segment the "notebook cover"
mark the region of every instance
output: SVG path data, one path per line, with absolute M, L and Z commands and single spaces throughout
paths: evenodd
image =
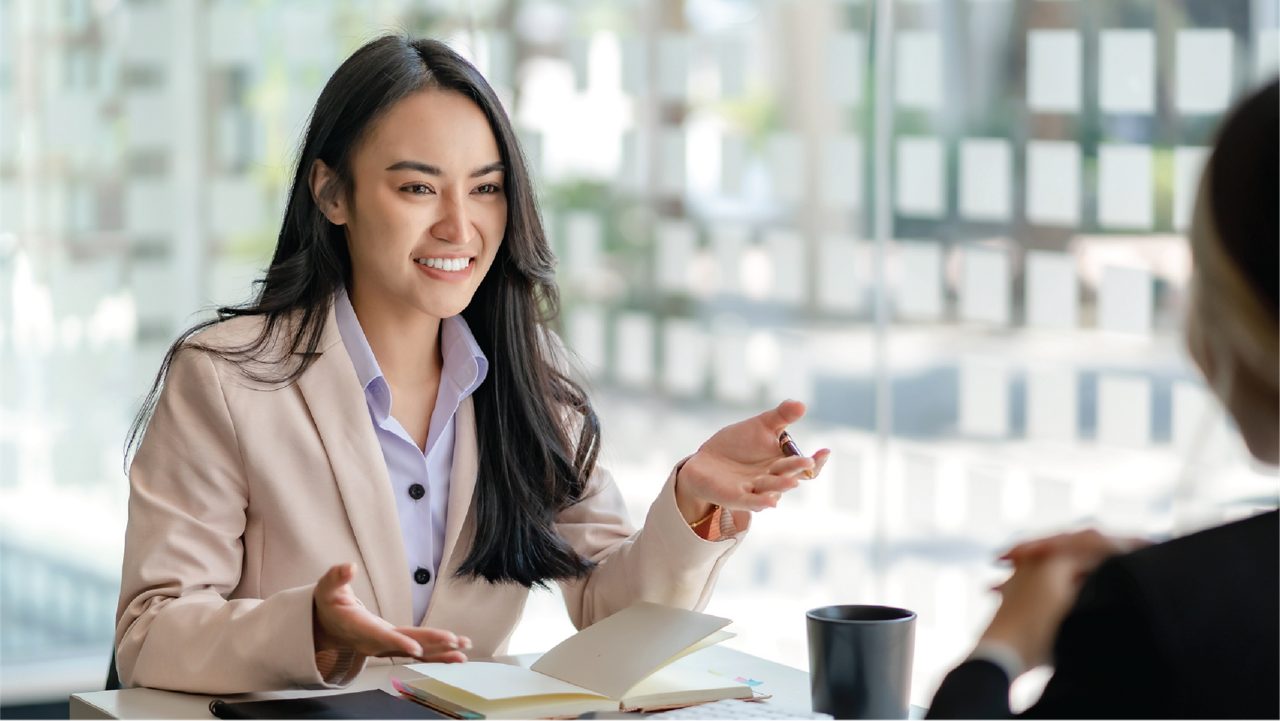
M 380 689 L 360 692 L 299 698 L 227 703 L 220 699 L 212 701 L 209 707 L 214 716 L 224 719 L 434 719 L 451 718 L 421 704 L 398 697 Z

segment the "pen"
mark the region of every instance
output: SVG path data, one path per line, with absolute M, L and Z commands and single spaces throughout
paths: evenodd
M 779 437 L 779 442 L 782 453 L 787 456 L 803 456 L 803 454 L 788 432 L 784 430 Z M 807 479 L 811 479 L 814 477 L 812 471 L 806 470 L 803 475 Z

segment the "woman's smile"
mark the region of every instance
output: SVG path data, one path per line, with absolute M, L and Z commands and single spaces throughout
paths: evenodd
M 415 264 L 427 277 L 448 282 L 462 282 L 467 280 L 471 277 L 475 264 L 474 258 L 466 257 L 447 258 L 443 257 L 431 257 L 414 259 Z

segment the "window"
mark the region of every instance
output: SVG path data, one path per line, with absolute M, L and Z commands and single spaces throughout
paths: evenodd
M 322 84 L 345 55 L 385 27 L 449 39 L 487 74 L 520 127 L 561 264 L 562 334 L 587 367 L 604 428 L 603 462 L 614 472 L 638 522 L 672 466 L 721 425 L 793 396 L 811 407 L 795 434 L 803 449 L 834 448 L 828 471 L 755 520 L 751 536 L 726 566 L 709 611 L 736 619 L 737 648 L 806 668 L 803 611 L 832 602 L 898 603 L 919 612 L 913 701 L 925 704 L 944 671 L 965 653 L 996 602 L 982 590 L 1001 575 L 990 559 L 1015 538 L 1086 523 L 1157 535 L 1222 520 L 1274 500 L 1275 479 L 1252 467 L 1183 353 L 1179 325 L 1190 256 L 1181 237 L 1212 130 L 1232 100 L 1277 72 L 1280 37 L 1275 3 L 1256 1 L 765 0 L 614 3 L 591 0 L 462 4 L 457 11 L 394 1 L 360 13 L 340 2 L 51 3 L 0 2 L 0 114 L 11 141 L 0 144 L 0 350 L 5 366 L 0 414 L 0 601 L 5 672 L 36 660 L 108 656 L 128 496 L 120 458 L 125 431 L 169 341 L 212 304 L 240 301 L 270 256 L 297 139 Z M 551 593 L 533 599 L 512 651 L 539 651 L 569 629 Z M 878 48 L 872 19 L 893 7 L 889 47 Z M 71 690 L 96 687 L 102 673 L 88 663 Z

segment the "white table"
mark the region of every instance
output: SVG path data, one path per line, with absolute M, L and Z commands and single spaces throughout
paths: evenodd
M 233 701 L 262 700 L 324 695 L 376 689 L 395 693 L 390 680 L 393 676 L 403 678 L 418 675 L 402 666 L 383 665 L 366 668 L 351 685 L 344 689 L 317 691 L 300 690 L 217 696 L 209 696 L 141 688 L 73 694 L 70 698 L 70 719 L 207 719 L 214 718 L 207 707 L 214 697 Z M 809 680 L 806 672 L 721 646 L 714 646 L 697 652 L 697 657 L 704 660 L 711 669 L 728 675 L 761 681 L 756 690 L 773 695 L 769 702 L 788 709 L 805 710 L 810 709 Z M 492 660 L 528 666 L 538 658 L 537 654 L 496 658 Z

